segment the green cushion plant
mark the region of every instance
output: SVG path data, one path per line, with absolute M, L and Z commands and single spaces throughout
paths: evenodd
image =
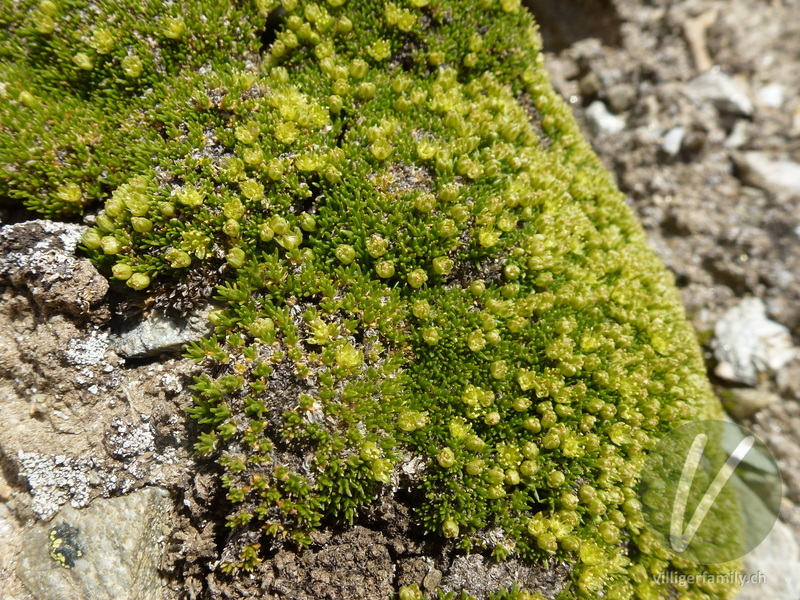
M 424 497 L 417 516 L 430 535 L 455 540 L 460 549 L 545 562 L 553 557 L 572 565 L 571 583 L 560 598 L 728 598 L 731 584 L 676 587 L 657 578 L 669 570 L 692 574 L 700 568 L 660 548 L 644 525 L 635 489 L 645 456 L 663 434 L 684 421 L 720 414 L 670 275 L 646 245 L 641 228 L 548 81 L 536 26 L 517 0 L 281 0 L 150 0 L 18 0 L 0 8 L 0 194 L 53 219 L 98 212 L 83 239 L 84 250 L 112 279 L 181 305 L 202 299 L 203 282 L 222 306 L 210 315 L 216 332 L 186 350 L 203 368 L 191 414 L 203 428 L 195 449 L 221 465 L 230 507 L 229 526 L 303 545 L 326 518 L 351 523 L 403 470 Z M 238 558 L 221 566 L 231 574 L 261 561 L 257 543 L 242 543 Z M 705 569 L 726 574 L 734 567 L 723 565 Z

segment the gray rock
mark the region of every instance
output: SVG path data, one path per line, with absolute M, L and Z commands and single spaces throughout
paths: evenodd
M 610 107 L 613 112 L 618 114 L 630 108 L 636 100 L 637 96 L 636 88 L 632 84 L 626 83 L 622 83 L 613 86 L 607 90 L 607 97 Z
M 188 343 L 193 341 L 197 341 L 213 332 L 213 326 L 208 319 L 210 313 L 213 307 L 209 305 L 183 319 L 173 318 L 160 311 L 155 311 L 131 329 L 122 333 L 110 337 L 110 345 L 119 355 L 128 358 L 136 358 L 152 356 L 167 352 L 178 351 Z
M 81 511 L 66 506 L 52 521 L 36 523 L 25 535 L 26 542 L 21 550 L 17 574 L 37 600 L 157 600 L 162 597 L 162 584 L 158 571 L 163 555 L 171 502 L 167 492 L 161 488 L 146 488 L 128 495 L 106 500 L 97 500 Z
M 721 378 L 751 386 L 757 385 L 762 374 L 774 373 L 797 355 L 797 349 L 793 347 L 789 330 L 784 326 L 768 319 L 764 302 L 758 298 L 745 298 L 736 306 L 727 311 L 717 323 L 714 330 L 715 336 L 712 345 L 718 364 L 714 372 Z
M 602 101 L 597 100 L 591 103 L 586 110 L 586 117 L 590 126 L 598 136 L 618 134 L 625 128 L 625 119 L 610 113 Z
M 735 418 L 740 419 L 749 417 L 769 405 L 780 401 L 780 397 L 776 394 L 759 389 L 749 388 L 734 388 L 725 391 L 722 395 L 723 403 L 728 413 Z
M 700 102 L 710 102 L 722 113 L 749 116 L 753 114 L 754 108 L 747 88 L 742 82 L 735 80 L 721 71 L 710 70 L 693 79 L 687 86 L 687 91 L 692 98 Z
M 590 98 L 597 95 L 597 94 L 602 88 L 602 84 L 596 72 L 590 71 L 580 79 L 579 86 L 581 94 L 584 98 Z
M 88 259 L 75 257 L 76 249 L 86 228 L 81 225 L 35 220 L 0 227 L 0 281 L 4 280 L 18 288 L 26 288 L 39 306 L 51 312 L 62 312 L 76 316 L 84 316 L 102 300 L 108 290 L 108 282 L 94 267 Z
M 771 532 L 759 546 L 745 557 L 744 562 L 743 585 L 736 600 L 762 600 L 766 598 L 773 600 L 797 600 L 797 591 L 800 587 L 800 546 L 796 537 L 789 527 L 778 520 Z
M 764 152 L 752 151 L 734 155 L 734 160 L 738 169 L 740 178 L 745 184 L 763 189 L 776 195 L 800 196 L 800 164 L 786 159 L 774 158 Z

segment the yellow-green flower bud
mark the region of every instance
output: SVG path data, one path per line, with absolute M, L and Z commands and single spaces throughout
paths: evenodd
M 186 26 L 184 20 L 179 17 L 169 17 L 164 20 L 162 27 L 162 32 L 165 37 L 172 40 L 178 40 L 182 38 L 186 30 Z
M 460 531 L 459 526 L 455 520 L 451 519 L 446 519 L 442 526 L 442 535 L 447 538 L 454 538 L 458 536 Z
M 479 437 L 477 436 L 472 436 L 466 440 L 465 446 L 468 450 L 472 452 L 479 452 L 483 450 L 486 445 L 484 441 Z
M 342 346 L 336 351 L 335 358 L 338 365 L 345 368 L 351 369 L 360 366 L 363 361 L 363 355 L 362 351 L 356 348 L 349 342 Z
M 23 90 L 18 97 L 18 102 L 24 106 L 30 108 L 35 104 L 35 97 L 30 92 Z
M 337 22 L 335 28 L 335 32 L 344 34 L 348 33 L 353 30 L 353 25 L 351 20 L 345 16 L 342 16 Z
M 303 240 L 303 235 L 299 228 L 295 228 L 295 229 L 281 236 L 277 240 L 278 244 L 287 250 L 293 250 L 299 247 Z
M 115 39 L 112 33 L 106 29 L 97 29 L 93 32 L 91 44 L 94 49 L 100 54 L 108 54 L 114 48 Z
M 86 70 L 93 70 L 94 64 L 90 56 L 85 53 L 79 53 L 73 56 L 73 62 L 79 69 Z
M 267 168 L 267 174 L 271 180 L 277 181 L 282 178 L 284 173 L 284 166 L 281 160 L 276 158 L 269 161 Z
M 71 204 L 80 204 L 82 199 L 82 191 L 79 185 L 72 182 L 59 186 L 55 193 L 56 197 L 65 202 Z
M 34 18 L 35 28 L 37 32 L 43 35 L 47 35 L 53 32 L 55 28 L 55 21 L 51 15 L 44 14 L 40 11 Z
M 383 138 L 376 141 L 371 145 L 370 150 L 372 154 L 376 159 L 381 161 L 385 160 L 392 154 L 393 150 L 392 145 L 385 139 Z
M 466 473 L 472 476 L 476 476 L 482 473 L 484 468 L 484 461 L 480 459 L 475 459 L 470 461 L 465 465 L 465 469 Z
M 351 62 L 349 68 L 350 76 L 356 79 L 360 79 L 366 76 L 369 66 L 364 60 L 360 59 L 356 59 Z
M 236 268 L 240 268 L 244 264 L 246 257 L 244 250 L 240 248 L 231 248 L 226 255 L 226 260 L 231 267 Z
M 239 238 L 241 231 L 241 226 L 238 220 L 232 219 L 227 219 L 223 226 L 223 230 L 225 234 L 232 238 Z
M 413 269 L 407 276 L 407 280 L 409 285 L 413 288 L 418 288 L 425 284 L 428 278 L 427 273 L 421 269 Z
M 380 458 L 382 452 L 375 442 L 371 441 L 366 441 L 362 444 L 359 455 L 361 459 L 367 461 L 371 461 Z
M 116 230 L 116 223 L 110 218 L 106 215 L 101 213 L 96 218 L 95 222 L 98 228 L 102 231 L 106 233 L 110 233 Z
M 412 308 L 412 312 L 414 316 L 420 319 L 428 319 L 431 315 L 431 309 L 430 305 L 427 300 L 418 300 L 413 303 Z
M 400 587 L 399 594 L 399 600 L 423 600 L 424 596 L 417 583 L 414 583 L 410 585 L 404 585 Z M 334 0 L 339 1 L 341 0 Z
M 298 221 L 301 229 L 307 232 L 312 232 L 316 230 L 317 226 L 315 217 L 307 212 L 304 212 L 299 215 Z
M 377 91 L 375 84 L 371 82 L 363 82 L 358 85 L 356 91 L 357 97 L 363 100 L 368 100 L 374 97 Z
M 545 532 L 538 536 L 537 537 L 537 544 L 539 548 L 549 553 L 554 553 L 558 550 L 558 545 L 557 540 L 555 536 L 552 532 Z
M 115 237 L 110 235 L 106 235 L 101 240 L 101 246 L 105 254 L 111 255 L 115 255 L 122 251 L 122 245 L 119 240 Z
M 395 267 L 391 262 L 387 261 L 382 261 L 375 264 L 375 269 L 378 276 L 385 279 L 390 278 L 395 274 Z
M 123 72 L 128 78 L 135 79 L 141 76 L 143 69 L 143 64 L 141 60 L 138 56 L 133 55 L 131 56 L 127 56 L 121 60 L 121 65 Z
M 485 282 L 482 280 L 473 280 L 470 284 L 469 289 L 470 293 L 474 296 L 479 296 L 483 294 L 486 288 Z
M 116 263 L 112 268 L 112 274 L 115 278 L 123 281 L 128 279 L 132 276 L 133 272 L 131 266 L 123 263 Z
M 367 239 L 366 245 L 367 251 L 373 258 L 377 258 L 385 254 L 388 249 L 388 241 L 379 234 L 374 234 Z
M 153 229 L 153 225 L 152 221 L 146 218 L 140 217 L 133 217 L 131 220 L 131 224 L 134 230 L 138 233 L 145 233 L 149 232 Z
M 520 473 L 515 469 L 508 469 L 505 473 L 504 483 L 508 485 L 514 486 L 519 484 L 521 480 L 520 479 Z
M 430 327 L 423 330 L 422 335 L 423 339 L 426 343 L 430 345 L 434 345 L 438 343 L 440 339 L 440 333 L 438 329 L 434 327 Z
M 205 192 L 189 184 L 177 189 L 176 194 L 175 194 L 179 201 L 191 207 L 196 207 L 202 205 L 205 199 Z
M 560 488 L 565 482 L 565 476 L 563 472 L 558 470 L 552 470 L 547 476 L 547 485 L 552 488 Z
M 344 264 L 347 265 L 351 264 L 356 258 L 356 251 L 352 246 L 348 245 L 339 245 L 335 251 L 335 254 L 339 261 Z
M 266 223 L 262 223 L 259 228 L 259 237 L 262 242 L 268 242 L 272 240 L 275 234 L 274 230 Z
M 427 213 L 431 211 L 435 208 L 436 204 L 436 200 L 433 194 L 427 193 L 423 193 L 414 200 L 414 205 L 417 210 L 423 213 Z
M 455 463 L 455 455 L 451 448 L 444 448 L 438 453 L 437 460 L 440 466 L 444 468 L 448 468 L 452 467 Z
M 144 290 L 149 286 L 150 282 L 150 277 L 143 273 L 135 273 L 126 281 L 126 285 L 136 290 Z
M 437 234 L 441 237 L 450 237 L 458 233 L 458 228 L 455 223 L 454 219 L 445 219 L 440 222 L 437 228 Z
M 495 379 L 503 379 L 507 375 L 508 371 L 507 363 L 501 359 L 500 361 L 496 361 L 491 364 L 490 369 L 491 376 Z
M 82 243 L 86 248 L 91 250 L 95 250 L 101 247 L 101 243 L 102 237 L 101 233 L 96 229 L 90 229 L 83 234 L 82 239 Z
M 517 279 L 521 274 L 521 270 L 519 266 L 513 264 L 509 264 L 504 267 L 504 275 L 506 279 L 513 280 Z
M 251 148 L 247 148 L 242 152 L 242 157 L 245 163 L 252 166 L 257 166 L 261 164 L 264 160 L 264 155 L 262 149 L 258 147 Z
M 472 352 L 477 352 L 481 350 L 485 347 L 486 343 L 483 333 L 479 330 L 475 330 L 467 336 L 467 345 Z
M 279 215 L 275 215 L 270 219 L 269 224 L 274 233 L 278 235 L 282 235 L 288 233 L 291 228 L 289 221 L 283 217 Z
M 165 253 L 165 259 L 170 262 L 170 266 L 173 268 L 183 268 L 188 267 L 191 263 L 191 256 L 186 252 L 172 248 Z

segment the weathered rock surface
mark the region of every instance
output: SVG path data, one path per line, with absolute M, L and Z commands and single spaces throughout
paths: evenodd
M 774 373 L 795 357 L 799 351 L 793 346 L 788 328 L 767 318 L 765 303 L 757 298 L 746 298 L 725 313 L 715 326 L 715 337 L 713 343 L 715 356 L 719 362 L 715 370 L 717 375 L 727 380 L 754 386 L 758 384 L 761 376 Z
M 796 534 L 784 523 L 777 521 L 772 531 L 760 546 L 745 557 L 742 589 L 736 600 L 796 600 L 800 584 L 800 547 Z
M 711 70 L 700 75 L 690 82 L 687 89 L 692 97 L 699 101 L 712 103 L 720 112 L 747 116 L 753 113 L 754 107 L 746 87 L 739 81 L 720 71 Z
M 25 543 L 21 550 L 17 574 L 37 600 L 159 600 L 162 596 L 162 585 L 158 570 L 162 560 L 172 503 L 165 489 L 150 487 L 118 498 L 97 500 L 81 511 L 66 506 L 52 521 L 38 523 L 25 532 Z
M 753 151 L 740 154 L 734 157 L 744 183 L 760 188 L 777 195 L 784 195 L 800 197 L 800 163 L 784 158 L 775 158 L 766 153 L 758 151 Z
M 90 309 L 102 300 L 109 288 L 108 281 L 95 268 L 88 259 L 75 256 L 76 248 L 86 227 L 80 225 L 38 220 L 0 227 L 0 283 L 4 280 L 16 287 L 27 289 L 39 307 L 54 313 L 62 312 L 74 316 L 86 316 Z
M 174 318 L 161 311 L 155 311 L 141 321 L 132 328 L 121 333 L 112 336 L 111 345 L 118 354 L 126 358 L 140 358 L 157 355 L 163 353 L 180 351 L 188 342 L 197 341 L 213 332 L 213 326 L 207 318 L 213 307 L 208 305 L 202 309 L 184 318 Z
M 721 395 L 724 407 L 730 415 L 737 419 L 742 419 L 750 417 L 755 413 L 764 408 L 781 400 L 780 396 L 766 390 L 754 388 L 732 388 L 724 391 Z

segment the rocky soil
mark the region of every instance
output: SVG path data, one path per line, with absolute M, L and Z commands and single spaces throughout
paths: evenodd
M 0 599 L 118 598 L 121 588 L 138 600 L 192 598 L 388 598 L 402 584 L 417 582 L 423 590 L 466 587 L 479 596 L 491 585 L 522 581 L 536 584 L 551 598 L 569 575 L 562 564 L 539 570 L 513 561 L 499 565 L 479 557 L 454 559 L 451 548 L 436 547 L 415 536 L 401 477 L 396 489 L 347 533 L 325 528 L 306 553 L 274 548 L 252 577 L 233 579 L 208 573 L 238 544 L 219 523 L 225 509 L 211 466 L 196 463 L 191 452 L 192 424 L 184 412 L 194 367 L 173 350 L 188 338 L 202 334 L 202 319 L 165 331 L 163 315 L 150 315 L 151 328 L 132 328 L 141 313 L 74 251 L 81 226 L 23 222 L 31 215 L 0 211 L 0 540 Z M 800 558 L 800 278 L 800 0 L 528 0 L 542 24 L 554 84 L 568 102 L 648 232 L 652 246 L 675 274 L 689 315 L 706 349 L 709 373 L 732 418 L 761 436 L 781 467 L 785 494 L 778 526 L 760 550 L 748 559 L 748 569 L 764 572 L 764 584 L 744 587 L 741 598 L 797 599 Z M 93 552 L 81 537 L 93 533 L 119 542 Z

